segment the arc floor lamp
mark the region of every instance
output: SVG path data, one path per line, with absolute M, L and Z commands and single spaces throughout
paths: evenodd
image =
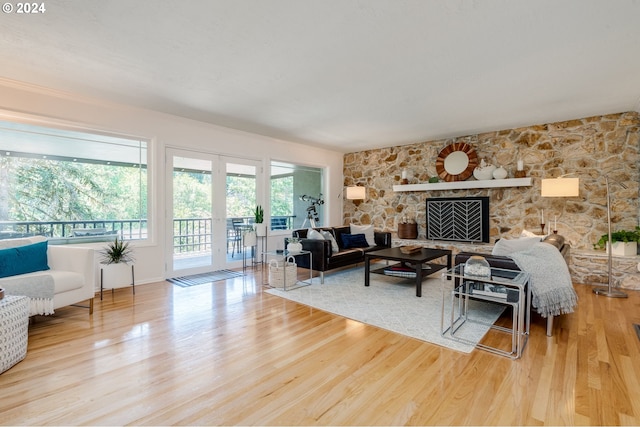
M 541 197 L 575 197 L 579 196 L 579 178 L 566 178 L 567 175 L 563 175 L 557 178 L 547 179 L 542 179 L 541 192 Z M 625 298 L 629 295 L 621 291 L 613 288 L 612 261 L 612 252 L 611 209 L 609 180 L 608 176 L 604 175 L 606 189 L 607 211 L 608 235 L 608 287 L 597 287 L 593 289 L 593 292 L 598 295 L 617 298 Z M 614 181 L 623 188 L 627 188 L 622 182 Z

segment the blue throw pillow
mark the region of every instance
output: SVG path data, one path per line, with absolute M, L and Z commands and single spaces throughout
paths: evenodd
M 0 278 L 39 271 L 49 270 L 47 255 L 48 241 L 22 246 L 4 249 L 0 249 Z
M 365 234 L 341 234 L 344 249 L 352 248 L 358 248 L 369 247 L 366 239 Z

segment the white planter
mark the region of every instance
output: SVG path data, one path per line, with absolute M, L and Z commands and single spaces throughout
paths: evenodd
M 265 223 L 255 223 L 254 226 L 254 230 L 256 231 L 256 235 L 259 237 L 263 237 L 266 236 L 267 232 L 267 228 Z
M 637 255 L 637 242 L 615 242 L 612 246 L 612 255 L 617 256 L 633 256 Z M 607 245 L 607 249 L 610 247 Z
M 133 285 L 133 280 L 132 265 L 124 263 L 118 263 L 114 264 L 100 264 L 102 285 L 103 289 L 108 289 L 124 287 Z
M 249 247 L 256 246 L 257 242 L 256 236 L 257 236 L 255 231 L 245 231 L 242 236 L 243 242 L 243 246 L 245 247 Z

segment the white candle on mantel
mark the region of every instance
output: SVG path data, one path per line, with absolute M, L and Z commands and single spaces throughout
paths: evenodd
M 518 171 L 522 171 L 524 168 L 524 164 L 522 160 L 518 160 L 517 163 L 517 169 Z
M 402 179 L 407 179 L 407 174 L 406 170 L 403 170 L 402 173 Z
M 542 209 L 541 212 L 540 219 L 540 223 L 542 224 L 546 223 L 544 221 L 544 209 Z
M 554 231 L 557 231 L 557 215 L 554 215 Z

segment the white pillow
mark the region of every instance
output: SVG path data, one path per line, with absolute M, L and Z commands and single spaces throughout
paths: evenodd
M 47 238 L 43 236 L 31 236 L 33 237 L 28 237 L 8 239 L 0 239 L 0 249 L 10 248 L 30 245 L 36 243 L 47 241 Z
M 308 239 L 317 240 L 325 240 L 324 236 L 318 231 L 314 229 L 308 229 L 307 236 Z
M 362 225 L 350 224 L 350 230 L 351 234 L 364 234 L 367 242 L 369 246 L 374 246 L 376 245 L 375 241 L 373 225 Z
M 331 242 L 332 250 L 334 252 L 339 252 L 339 247 L 333 235 L 328 231 L 321 231 L 322 236 L 327 240 Z
M 518 252 L 526 250 L 532 247 L 536 243 L 540 242 L 540 237 L 524 237 L 517 239 L 505 239 L 503 238 L 497 241 L 492 250 L 492 255 L 497 255 L 508 256 L 515 252 Z

